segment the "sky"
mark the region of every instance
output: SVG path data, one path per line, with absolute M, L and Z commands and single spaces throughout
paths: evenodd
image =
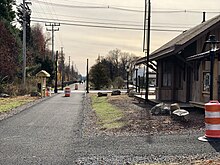
M 63 48 L 65 56 L 65 62 L 68 64 L 70 56 L 71 65 L 73 63 L 78 72 L 83 75 L 86 75 L 86 62 L 89 58 L 89 68 L 94 65 L 98 56 L 106 56 L 108 52 L 117 48 L 124 52 L 132 53 L 139 57 L 143 57 L 146 55 L 143 51 L 143 30 L 144 10 L 145 0 L 78 0 L 29 0 L 32 4 L 30 7 L 32 11 L 32 25 L 39 23 L 41 24 L 46 34 L 44 35 L 51 35 L 51 32 L 46 32 L 45 22 L 60 23 L 59 31 L 55 31 L 55 50 L 60 51 L 62 46 Z M 151 18 L 151 30 L 150 53 L 157 49 L 170 40 L 184 31 L 202 22 L 203 16 L 202 12 L 206 12 L 206 20 L 220 14 L 220 1 L 218 0 L 151 0 L 152 9 Z M 15 0 L 18 5 L 23 2 L 22 0 Z

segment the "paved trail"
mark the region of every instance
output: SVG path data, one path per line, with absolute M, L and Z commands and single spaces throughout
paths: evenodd
M 85 97 L 85 93 L 81 92 L 73 92 L 70 97 L 63 97 L 63 94 L 59 94 L 28 109 L 14 116 L 0 122 L 0 164 L 4 165 L 5 164 L 23 164 L 76 164 L 80 163 L 91 164 L 122 164 L 125 162 L 168 162 L 174 160 L 190 158 L 192 156 L 202 157 L 207 156 L 218 155 L 220 150 L 220 142 L 207 143 L 201 142 L 197 140 L 198 137 L 203 135 L 203 133 L 199 134 L 187 134 L 178 136 L 174 135 L 133 137 L 126 136 L 120 137 L 108 137 L 104 136 L 92 137 L 86 137 L 82 134 L 83 110 L 83 98 Z

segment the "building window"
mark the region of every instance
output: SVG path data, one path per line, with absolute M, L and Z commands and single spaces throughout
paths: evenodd
M 204 72 L 203 75 L 203 91 L 208 92 L 210 91 L 210 73 L 208 72 Z
M 162 74 L 163 78 L 162 76 L 162 80 L 163 84 L 162 82 L 163 87 L 171 87 L 171 63 L 169 62 L 166 62 L 162 63 Z

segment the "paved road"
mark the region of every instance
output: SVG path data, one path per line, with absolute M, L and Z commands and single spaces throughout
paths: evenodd
M 81 122 L 80 116 L 82 109 L 82 103 L 84 95 L 82 92 L 77 94 L 72 94 L 71 97 L 63 97 L 63 94 L 59 94 L 16 115 L 6 120 L 0 122 L 0 164 L 31 164 L 37 163 L 48 164 L 52 163 L 61 164 L 66 161 L 65 160 L 66 155 L 70 155 L 68 154 L 69 146 L 73 143 L 73 139 L 81 138 Z
M 108 137 L 104 136 L 92 137 L 84 137 L 81 130 L 83 118 L 83 98 L 86 93 L 80 92 L 73 92 L 70 97 L 63 97 L 63 94 L 59 94 L 16 115 L 0 122 L 0 164 L 13 164 L 28 164 L 76 164 L 83 161 L 86 164 L 119 164 L 123 162 L 145 162 L 143 161 L 153 162 L 157 161 L 159 162 L 168 161 L 165 159 L 177 158 L 183 155 L 187 158 L 197 155 L 218 155 L 220 148 L 220 142 L 215 142 L 211 143 L 201 142 L 197 140 L 198 137 L 203 135 L 203 133 L 197 134 L 194 133 L 176 136 L 175 135 L 131 137 L 127 136 L 119 137 Z

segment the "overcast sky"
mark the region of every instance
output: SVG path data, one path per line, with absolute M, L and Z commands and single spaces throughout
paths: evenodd
M 59 31 L 55 32 L 55 50 L 60 50 L 63 46 L 65 55 L 66 63 L 68 63 L 69 56 L 78 70 L 82 75 L 86 75 L 86 60 L 88 57 L 90 68 L 94 63 L 98 56 L 98 55 L 105 56 L 109 51 L 117 48 L 124 52 L 134 53 L 138 56 L 145 56 L 142 50 L 143 36 L 143 31 L 139 29 L 143 29 L 144 6 L 145 0 L 85 0 L 31 0 L 32 4 L 30 7 L 32 11 L 32 24 L 38 23 L 35 21 L 60 22 Z M 152 52 L 179 34 L 184 30 L 186 30 L 202 22 L 202 12 L 207 12 L 206 19 L 209 19 L 219 14 L 220 14 L 220 0 L 152 0 L 152 21 L 151 44 L 150 51 Z M 22 0 L 16 0 L 17 5 L 22 2 Z M 45 31 L 46 27 L 41 23 Z M 96 27 L 88 27 L 92 25 Z

